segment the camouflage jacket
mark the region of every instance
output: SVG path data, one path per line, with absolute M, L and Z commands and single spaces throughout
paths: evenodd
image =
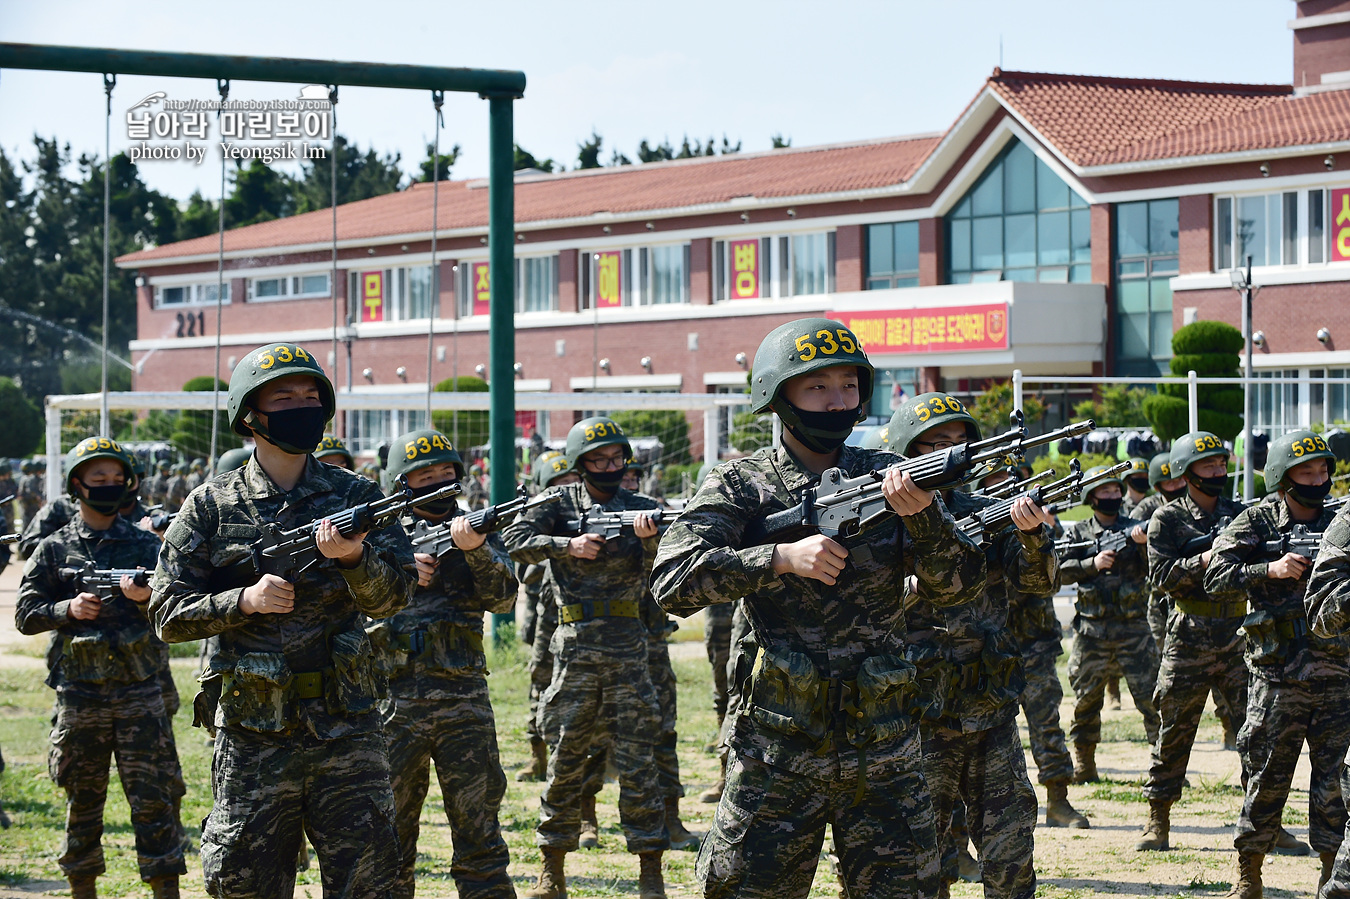
M 1309 633 L 1304 603 L 1308 582 L 1303 579 L 1275 579 L 1268 577 L 1268 565 L 1285 554 L 1265 550 L 1262 545 L 1289 533 L 1295 524 L 1285 501 L 1274 495 L 1274 499 L 1254 505 L 1238 515 L 1215 539 L 1211 561 L 1204 578 L 1205 588 L 1217 599 L 1246 599 L 1250 609 L 1243 626 L 1246 636 L 1246 658 L 1251 674 L 1269 681 L 1303 682 L 1322 676 L 1343 677 L 1350 673 L 1347 663 L 1350 652 L 1350 638 L 1339 636 L 1325 638 Z M 1335 517 L 1333 511 L 1324 509 L 1307 527 L 1312 532 L 1324 532 Z
M 283 492 L 262 469 L 255 456 L 242 468 L 209 480 L 190 495 L 166 533 L 154 578 L 150 612 L 159 635 L 170 643 L 219 636 L 219 649 L 213 660 L 214 670 L 227 670 L 245 653 L 281 653 L 292 673 L 323 671 L 331 667 L 331 641 L 337 635 L 362 630 L 365 615 L 386 618 L 405 606 L 417 578 L 410 541 L 397 521 L 368 534 L 362 560 L 353 569 L 344 569 L 328 558 L 307 572 L 295 584 L 295 605 L 292 613 L 245 615 L 238 607 L 243 590 L 233 576 L 250 558 L 252 544 L 261 537 L 260 522 L 271 521 L 288 530 L 382 496 L 377 486 L 363 477 L 308 459 L 302 478 L 290 492 Z M 381 726 L 376 710 L 353 716 L 329 713 L 323 699 L 307 699 L 300 702 L 300 719 L 319 739 L 333 739 L 356 733 L 378 732 Z
M 163 504 L 167 488 L 167 479 L 164 475 L 157 473 L 146 480 L 144 495 L 149 505 L 158 505 Z
M 44 503 L 45 494 L 44 479 L 42 475 L 34 474 L 29 474 L 21 477 L 18 487 L 18 500 L 26 515 L 31 515 Z
M 890 515 L 860 534 L 841 540 L 851 557 L 835 585 L 772 571 L 773 544 L 747 545 L 743 538 L 748 524 L 795 505 L 818 477 L 799 464 L 786 449 L 763 449 L 749 457 L 716 466 L 662 539 L 652 577 L 653 594 L 665 610 L 680 616 L 740 597 L 761 647 L 751 690 L 741 708 L 730 740 L 736 751 L 778 767 L 820 779 L 856 776 L 862 753 L 853 748 L 841 690 L 886 668 L 903 673 L 908 663 L 893 663 L 906 655 L 906 575 L 914 575 L 920 595 L 934 605 L 952 605 L 977 599 L 986 586 L 985 553 L 959 532 L 939 496 L 922 512 L 903 520 Z M 771 708 L 774 699 L 760 686 L 769 656 L 790 660 L 791 679 L 806 693 L 819 684 L 818 713 L 803 708 L 792 714 Z M 866 764 L 909 761 L 917 718 L 908 709 L 892 717 L 882 735 L 866 742 Z M 884 468 L 900 460 L 893 453 L 843 446 L 838 465 L 849 477 Z
M 20 554 L 26 558 L 32 554 L 42 539 L 65 525 L 77 515 L 77 501 L 67 496 L 58 496 L 48 503 L 34 516 L 22 533 L 18 546 Z M 122 517 L 134 525 L 149 514 L 139 499 L 129 512 L 122 513 Z
M 1149 592 L 1147 548 L 1131 539 L 1116 554 L 1115 563 L 1108 569 L 1099 572 L 1093 564 L 1097 549 L 1091 546 L 1067 550 L 1060 566 L 1065 582 L 1076 585 L 1075 611 L 1076 615 L 1075 627 L 1090 636 L 1105 637 L 1109 621 L 1146 619 Z M 1073 542 L 1094 541 L 1107 532 L 1128 531 L 1145 522 L 1120 514 L 1110 526 L 1103 526 L 1094 512 L 1085 519 L 1070 524 L 1065 533 L 1066 540 Z
M 595 503 L 583 483 L 551 488 L 561 494 L 561 501 L 542 505 L 521 514 L 500 533 L 514 562 L 528 564 L 549 562 L 547 578 L 553 588 L 558 608 L 598 601 L 629 601 L 640 611 L 659 537 L 641 539 L 630 533 L 606 542 L 595 560 L 576 559 L 567 552 L 571 536 L 562 532 L 563 523 L 598 505 L 603 511 L 656 510 L 660 505 L 650 497 L 620 489 L 606 504 Z M 556 646 L 569 643 L 593 651 L 646 658 L 646 629 L 641 618 L 600 616 L 569 623 L 560 620 L 554 638 Z
M 1008 626 L 1010 591 L 1052 595 L 1059 587 L 1059 565 L 1047 527 L 1026 534 L 1011 526 L 989 538 L 984 548 L 988 585 L 974 601 L 943 608 L 922 600 L 926 591 L 919 589 L 920 600 L 912 606 L 907 617 L 909 643 L 916 646 L 935 645 L 941 650 L 941 661 L 920 662 L 921 676 L 926 665 L 937 664 L 945 669 L 940 675 L 949 679 L 940 726 L 964 732 L 985 731 L 1017 716 L 1016 694 L 1021 693 L 1020 650 Z M 998 502 L 959 491 L 946 491 L 943 497 L 953 517 L 960 520 Z M 1009 684 L 999 684 L 1000 677 L 1009 679 Z
M 1233 519 L 1244 509 L 1243 503 L 1219 496 L 1213 513 L 1204 512 L 1188 493 L 1163 506 L 1151 518 L 1148 529 L 1149 582 L 1152 587 L 1176 600 L 1183 599 L 1205 601 L 1210 599 L 1204 588 L 1203 552 L 1182 556 L 1182 548 L 1189 540 L 1210 532 L 1221 519 Z
M 185 476 L 177 475 L 168 480 L 163 504 L 167 512 L 178 512 L 188 495 L 187 480 Z
M 1158 510 L 1168 503 L 1168 498 L 1160 492 L 1154 492 L 1145 497 L 1127 513 L 1122 505 L 1121 514 L 1142 522 L 1148 522 Z
M 1063 629 L 1054 607 L 1054 593 L 1034 594 L 1012 589 L 1009 596 L 1008 629 L 1012 634 L 1024 659 L 1034 656 L 1049 655 L 1056 658 L 1062 653 Z
M 389 695 L 402 698 L 440 700 L 476 694 L 482 690 L 487 669 L 483 645 L 483 612 L 506 613 L 514 609 L 517 585 L 509 558 L 498 534 L 493 533 L 480 548 L 465 552 L 456 549 L 443 556 L 428 586 L 416 586 L 406 608 L 367 627 L 380 665 L 389 675 Z M 418 519 L 404 518 L 403 527 L 410 532 Z
M 145 607 L 119 594 L 103 603 L 99 616 L 91 621 L 69 618 L 70 603 L 80 591 L 73 582 L 62 580 L 58 572 L 65 567 L 79 568 L 93 560 L 97 568 L 154 568 L 160 541 L 118 516 L 106 531 L 95 531 L 81 518 L 76 518 L 44 539 L 25 565 L 16 605 L 16 627 L 22 634 L 52 633 L 47 684 L 62 693 L 108 699 L 133 691 L 144 691 L 149 698 L 160 691 L 156 677 L 167 664 L 167 648 L 153 635 Z
M 1140 498 L 1140 501 L 1132 501 L 1127 490 L 1123 497 L 1122 505 L 1119 511 L 1120 516 L 1128 517 L 1143 521 L 1148 520 L 1142 515 L 1137 515 L 1133 513 L 1149 498 L 1158 494 L 1151 492 Z
M 1311 631 L 1318 636 L 1325 638 L 1350 635 L 1350 503 L 1340 509 L 1326 530 L 1310 575 L 1305 597 L 1305 605 Z

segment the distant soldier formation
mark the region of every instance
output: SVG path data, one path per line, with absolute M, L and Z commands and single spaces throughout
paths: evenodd
M 693 495 L 678 509 L 654 497 L 656 478 L 614 418 L 590 416 L 570 427 L 563 450 L 536 455 L 516 498 L 491 506 L 481 463 L 470 466 L 446 434 L 426 427 L 396 437 L 377 471 L 324 429 L 336 411 L 334 387 L 312 354 L 294 343 L 266 344 L 242 358 L 230 379 L 226 416 L 232 433 L 253 443 L 215 459 L 143 459 L 107 435 L 87 436 L 66 453 L 58 497 L 45 497 L 46 467 L 34 459 L 0 475 L 0 569 L 13 548 L 25 559 L 15 620 L 22 634 L 51 633 L 48 682 L 56 696 L 48 770 L 67 797 L 66 836 L 56 860 L 76 899 L 96 897 L 110 766 L 115 760 L 130 809 L 140 875 L 156 897 L 178 897 L 188 843 L 179 811 L 185 791 L 172 724 L 179 705 L 166 644 L 202 640 L 201 684 L 192 719 L 213 738 L 212 804 L 199 851 L 210 896 L 289 897 L 312 844 L 326 897 L 414 897 L 420 824 L 434 764 L 453 843 L 452 878 L 464 899 L 515 897 L 499 812 L 506 789 L 488 683 L 484 615 L 522 611 L 520 636 L 529 649 L 529 760 L 515 780 L 539 782 L 539 871 L 526 897 L 566 899 L 568 854 L 600 845 L 596 803 L 608 770 L 618 777 L 618 820 L 643 899 L 664 899 L 668 851 L 697 850 L 693 875 L 703 896 L 799 899 L 810 894 L 828 829 L 840 897 L 945 897 L 958 878 L 978 879 L 989 899 L 1035 897 L 1034 828 L 1092 826 L 1069 799 L 1069 785 L 1097 783 L 1103 712 L 1123 679 L 1151 749 L 1139 852 L 1173 848 L 1172 820 L 1206 703 L 1213 696 L 1239 761 L 1244 804 L 1234 830 L 1234 899 L 1260 899 L 1267 854 L 1318 855 L 1320 899 L 1350 899 L 1350 845 L 1346 842 L 1350 728 L 1350 507 L 1330 498 L 1336 458 L 1318 433 L 1295 430 L 1270 443 L 1264 475 L 1268 496 L 1249 507 L 1230 499 L 1230 452 L 1216 434 L 1195 430 L 1152 458 L 1033 475 L 1024 452 L 1092 424 L 1031 436 L 1021 422 L 988 436 L 958 398 L 936 391 L 900 400 L 889 422 L 856 445 L 850 438 L 871 407 L 875 373 L 859 340 L 843 323 L 813 317 L 783 324 L 764 337 L 751 368 L 752 411 L 777 416 L 782 444 L 701 469 Z M 682 819 L 675 682 L 667 641 L 677 621 L 703 609 L 720 775 L 700 800 L 718 805 L 708 834 L 689 832 Z M 1280 824 L 1304 745 L 1311 762 L 1307 844 Z M 1057 664 L 1065 634 L 1053 597 L 1072 587 L 1068 682 L 1075 696 L 1066 734 Z M 1021 709 L 1046 805 L 1042 822 L 1016 719 Z

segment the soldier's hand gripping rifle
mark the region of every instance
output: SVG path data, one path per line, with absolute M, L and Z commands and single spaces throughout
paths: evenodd
M 1305 524 L 1295 524 L 1290 533 L 1275 539 L 1263 542 L 1261 549 L 1263 553 L 1270 554 L 1278 558 L 1291 551 L 1315 563 L 1324 532 L 1312 532 Z
M 977 490 L 973 494 L 993 499 L 1004 499 L 1018 494 L 1027 492 L 1034 486 L 1054 477 L 1054 469 L 1047 469 L 1021 481 L 1010 479 L 987 489 Z
M 984 543 L 990 535 L 999 533 L 1012 523 L 1011 510 L 1015 503 L 1024 496 L 1030 497 L 1040 507 L 1077 491 L 1082 477 L 1081 465 L 1076 458 L 1070 461 L 1070 473 L 1065 477 L 1014 496 L 1009 496 L 957 521 L 956 527 L 977 543 Z
M 595 534 L 607 539 L 613 539 L 625 534 L 634 534 L 634 523 L 638 515 L 647 514 L 659 530 L 664 530 L 674 518 L 661 509 L 614 512 L 607 512 L 596 507 L 591 507 L 582 513 L 581 518 L 562 521 L 557 536 L 577 536 L 583 534 Z
M 253 581 L 263 574 L 273 574 L 293 583 L 297 577 L 320 563 L 324 557 L 317 548 L 316 534 L 322 518 L 299 527 L 283 531 L 275 523 L 262 523 L 263 536 L 252 546 Z M 387 524 L 409 509 L 440 500 L 455 497 L 461 493 L 460 483 L 456 482 L 421 496 L 414 496 L 411 490 L 407 489 L 377 500 L 361 504 L 325 518 L 333 522 L 341 536 L 350 537 Z
M 103 603 L 122 595 L 121 581 L 124 576 L 129 576 L 136 586 L 145 587 L 149 585 L 150 571 L 142 568 L 132 569 L 98 569 L 93 561 L 89 561 L 81 568 L 65 567 L 58 570 L 58 577 L 63 581 L 73 583 L 77 590 L 96 595 Z
M 907 472 L 919 488 L 927 490 L 947 489 L 963 483 L 977 466 L 1066 438 L 1087 433 L 1096 427 L 1091 420 L 1081 421 L 1033 438 L 1027 437 L 1020 409 L 1013 413 L 1015 426 L 1008 432 L 979 441 L 961 444 L 903 460 L 885 469 L 849 479 L 839 467 L 822 472 L 819 486 L 806 490 L 799 505 L 750 524 L 744 538 L 745 545 L 788 542 L 816 532 L 833 538 L 855 534 L 894 513 L 883 494 L 882 483 L 887 471 Z
M 554 492 L 546 492 L 530 498 L 523 484 L 514 499 L 468 513 L 465 517 L 470 527 L 479 534 L 487 534 L 501 529 L 523 511 L 561 500 L 561 494 Z M 439 559 L 453 551 L 456 547 L 451 536 L 451 523 L 462 516 L 455 516 L 442 522 L 433 524 L 424 520 L 418 521 L 414 528 L 412 542 L 414 551 L 431 555 Z

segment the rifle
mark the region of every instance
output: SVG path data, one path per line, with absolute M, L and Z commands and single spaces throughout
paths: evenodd
M 102 601 L 106 602 L 122 595 L 120 584 L 123 576 L 129 576 L 137 586 L 148 586 L 151 571 L 142 568 L 132 569 L 98 569 L 93 561 L 89 561 L 82 568 L 64 567 L 58 570 L 58 577 L 63 581 L 72 582 L 79 591 L 95 594 Z
M 177 517 L 178 513 L 168 513 L 161 511 L 154 511 L 149 516 L 151 529 L 157 532 L 163 530 Z
M 479 534 L 486 534 L 500 529 L 523 511 L 560 500 L 561 495 L 555 492 L 542 493 L 532 498 L 528 496 L 525 486 L 521 485 L 516 496 L 511 500 L 469 513 L 465 516 L 470 527 Z M 429 554 L 439 559 L 456 548 L 451 536 L 451 522 L 462 516 L 457 516 L 436 525 L 423 520 L 416 523 L 412 537 L 414 551 Z
M 1318 554 L 1318 550 L 1323 536 L 1323 532 L 1312 532 L 1305 524 L 1296 524 L 1290 533 L 1269 541 L 1265 541 L 1261 546 L 1262 551 L 1280 557 L 1289 552 L 1297 553 L 1310 561 L 1315 562 Z
M 273 522 L 262 523 L 263 534 L 252 548 L 253 575 L 272 574 L 291 582 L 321 562 L 323 558 L 316 545 L 316 533 L 322 518 L 284 532 Z M 456 482 L 424 495 L 414 497 L 411 490 L 406 489 L 375 501 L 363 503 L 326 518 L 332 522 L 342 536 L 348 537 L 385 525 L 409 509 L 440 500 L 457 496 L 461 491 L 460 483 Z
M 832 538 L 856 534 L 894 513 L 882 492 L 882 481 L 889 470 L 908 473 L 919 488 L 927 490 L 947 489 L 962 484 L 977 465 L 1093 430 L 1095 426 L 1091 420 L 1081 421 L 1033 438 L 1027 437 L 1021 410 L 1015 410 L 1012 416 L 1014 427 L 1005 433 L 979 441 L 961 444 L 903 460 L 885 469 L 848 479 L 842 469 L 832 468 L 822 473 L 819 486 L 807 489 L 798 505 L 748 525 L 744 539 L 745 546 L 782 542 L 793 535 L 823 534 Z
M 1220 518 L 1209 532 L 1203 533 L 1192 538 L 1181 545 L 1178 550 L 1178 555 L 1183 558 L 1187 558 L 1204 553 L 1212 548 L 1212 544 L 1218 533 L 1232 523 L 1232 517 L 1225 516 Z
M 1070 461 L 1070 474 L 1049 484 L 1035 487 L 1025 493 L 1005 499 L 957 522 L 957 527 L 977 543 L 984 543 L 988 535 L 999 533 L 1012 524 L 1011 509 L 1015 502 L 1023 496 L 1028 496 L 1042 507 L 1073 495 L 1097 482 L 1111 478 L 1129 469 L 1131 463 L 1123 462 L 1085 479 L 1082 475 L 1079 460 L 1075 458 Z
M 21 538 L 21 534 L 8 534 L 0 535 L 0 545 L 9 545 L 18 543 Z
M 1026 492 L 1033 486 L 1041 482 L 1053 478 L 1054 473 L 1053 469 L 1047 469 L 1039 473 L 1020 481 L 1010 479 L 985 490 L 976 490 L 973 495 L 980 495 L 993 499 L 1003 499 L 1017 494 Z
M 634 510 L 618 512 L 607 512 L 593 506 L 585 511 L 580 518 L 565 520 L 560 527 L 560 535 L 575 536 L 589 533 L 598 535 L 607 539 L 614 539 L 625 533 L 633 534 L 635 518 L 641 514 L 648 514 L 661 531 L 669 525 L 664 510 Z

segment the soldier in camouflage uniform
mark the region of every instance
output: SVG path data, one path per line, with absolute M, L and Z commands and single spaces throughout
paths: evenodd
M 0 512 L 9 523 L 8 527 L 13 527 L 16 522 L 14 514 L 14 504 L 17 500 L 18 490 L 18 485 L 13 476 L 12 464 L 9 459 L 0 458 L 0 500 L 10 499 L 0 504 Z M 14 531 L 5 531 L 9 533 Z
M 509 854 L 499 826 L 499 810 L 507 783 L 499 759 L 494 717 L 489 697 L 483 639 L 483 612 L 504 613 L 514 609 L 517 585 L 508 556 L 497 534 L 479 535 L 457 511 L 454 498 L 418 508 L 402 522 L 408 532 L 421 520 L 431 527 L 449 520 L 455 548 L 441 558 L 417 552 L 418 585 L 407 608 L 368 627 L 379 663 L 389 676 L 388 695 L 382 705 L 401 851 L 401 864 L 392 897 L 413 899 L 419 821 L 428 788 L 430 763 L 434 760 L 454 847 L 451 869 L 458 895 L 464 899 L 513 899 L 515 891 L 507 872 Z M 425 493 L 462 479 L 463 463 L 447 436 L 436 430 L 417 430 L 394 440 L 388 470 L 392 488 Z
M 167 486 L 171 470 L 171 464 L 166 460 L 161 460 L 154 465 L 155 472 L 148 480 L 143 495 L 148 505 L 163 505 L 167 490 Z
M 79 515 L 41 542 L 26 564 L 17 602 L 16 625 L 21 634 L 52 632 L 48 684 L 58 691 L 49 768 L 53 779 L 67 794 L 66 838 L 58 861 L 76 899 L 95 897 L 95 879 L 106 870 L 101 843 L 110 758 L 114 756 L 131 811 L 141 878 L 152 885 L 155 897 L 178 897 L 178 877 L 186 872 L 176 800 L 181 796 L 182 776 L 160 686 L 168 661 L 152 632 L 143 606 L 151 591 L 124 575 L 118 594 L 103 602 L 94 593 L 80 592 L 60 572 L 93 562 L 98 569 L 152 567 L 160 544 L 153 535 L 135 528 L 118 514 L 133 476 L 133 459 L 113 440 L 94 436 L 78 443 L 67 456 L 68 488 L 80 501 Z
M 45 493 L 42 475 L 38 473 L 40 469 L 37 462 L 29 460 L 23 463 L 21 468 L 23 475 L 20 480 L 18 490 L 18 499 L 22 515 L 22 528 L 26 530 L 30 522 L 37 514 L 44 503 Z
M 925 778 L 918 722 L 920 702 L 913 663 L 906 659 L 905 605 L 917 593 L 930 603 L 949 605 L 977 599 L 985 587 L 985 554 L 958 531 L 942 500 L 893 467 L 895 455 L 844 445 L 855 423 L 864 416 L 874 383 L 873 368 L 852 332 L 835 320 L 805 319 L 779 326 L 762 341 L 753 365 L 754 412 L 774 411 L 784 423 L 783 446 L 717 466 L 663 538 L 652 577 L 654 595 L 667 611 L 682 616 L 741 596 L 759 644 L 740 708 L 729 723 L 732 755 L 714 825 L 701 848 L 695 872 L 705 896 L 804 898 L 811 887 L 827 823 L 832 826 L 844 887 L 852 898 L 931 896 L 938 891 L 938 859 L 932 799 Z M 878 484 L 892 515 L 840 542 L 818 533 L 783 543 L 756 531 L 767 516 L 792 508 L 827 469 L 835 466 L 848 477 L 888 469 Z
M 1310 550 L 1289 552 L 1281 543 L 1299 524 L 1317 535 L 1326 531 L 1335 515 L 1323 506 L 1335 457 L 1321 437 L 1310 431 L 1295 431 L 1278 438 L 1270 447 L 1264 475 L 1275 496 L 1242 512 L 1216 537 L 1203 583 L 1214 598 L 1246 600 L 1251 608 L 1243 623 L 1250 682 L 1249 711 L 1239 737 L 1246 756 L 1249 775 L 1244 803 L 1235 831 L 1239 878 L 1233 892 L 1238 899 L 1261 899 L 1261 871 L 1265 855 L 1276 849 L 1284 807 L 1305 739 L 1311 763 L 1308 813 L 1310 842 L 1321 858 L 1324 882 L 1330 873 L 1348 821 L 1339 778 L 1350 743 L 1350 640 L 1340 635 L 1327 638 L 1309 633 L 1304 601 Z
M 1167 503 L 1186 493 L 1187 485 L 1184 477 L 1172 477 L 1170 471 L 1170 451 L 1157 453 L 1149 462 L 1149 481 L 1154 492 L 1147 496 L 1134 508 L 1132 517 L 1147 524 L 1156 512 Z M 1150 590 L 1147 614 L 1150 629 L 1159 652 L 1159 661 L 1166 630 L 1166 623 L 1170 605 L 1165 594 L 1157 590 L 1150 585 Z
M 1151 485 L 1149 477 L 1150 461 L 1139 457 L 1132 457 L 1128 460 L 1131 464 L 1131 469 L 1122 476 L 1122 485 L 1124 492 L 1120 514 L 1138 520 L 1145 520 L 1133 514 L 1138 505 L 1151 494 Z
M 620 778 L 619 810 L 628 850 L 640 856 L 640 894 L 646 899 L 665 896 L 661 860 L 670 843 L 652 752 L 661 735 L 657 699 L 647 671 L 647 633 L 641 619 L 641 605 L 657 542 L 657 526 L 646 513 L 659 507 L 653 499 L 621 489 L 625 462 L 633 452 L 619 425 L 606 418 L 586 418 L 574 425 L 568 435 L 565 461 L 581 475 L 582 483 L 557 488 L 562 500 L 526 511 L 502 532 L 514 562 L 529 565 L 548 560 L 559 607 L 559 625 L 553 636 L 554 679 L 540 701 L 539 724 L 551 752 L 536 839 L 544 857 L 537 887 L 526 895 L 555 899 L 566 895 L 564 855 L 578 848 L 581 804 L 586 759 L 593 746 L 607 737 Z M 631 531 L 609 541 L 599 535 L 570 532 L 565 522 L 593 509 L 597 512 L 637 512 Z
M 185 496 L 202 483 L 206 477 L 206 459 L 198 457 L 191 462 L 185 485 L 186 489 Z
M 188 494 L 187 476 L 188 468 L 187 464 L 179 462 L 172 467 L 172 476 L 167 483 L 163 506 L 168 513 L 175 513 L 179 511 Z
M 1246 708 L 1247 676 L 1239 630 L 1246 612 L 1245 602 L 1226 602 L 1211 600 L 1202 582 L 1211 558 L 1210 540 L 1220 522 L 1230 522 L 1244 507 L 1226 496 L 1228 453 L 1219 437 L 1209 432 L 1195 431 L 1178 438 L 1171 449 L 1169 471 L 1187 480 L 1187 493 L 1157 510 L 1148 526 L 1149 584 L 1169 597 L 1173 605 L 1169 615 L 1155 699 L 1160 719 L 1159 735 L 1152 748 L 1150 772 L 1143 791 L 1150 804 L 1150 819 L 1137 850 L 1168 850 L 1171 806 L 1180 796 L 1190 753 L 1208 693 L 1214 686 L 1227 695 L 1230 708 Z
M 1121 668 L 1151 744 L 1159 732 L 1159 715 L 1153 703 L 1159 654 L 1148 625 L 1146 614 L 1148 595 L 1147 525 L 1127 516 L 1123 511 L 1122 482 L 1117 478 L 1106 478 L 1083 490 L 1080 501 L 1091 508 L 1093 515 L 1069 525 L 1064 536 L 1068 542 L 1091 544 L 1067 550 L 1060 564 L 1064 581 L 1076 585 L 1074 633 L 1068 672 L 1077 699 L 1070 734 L 1076 754 L 1075 781 L 1082 784 L 1098 780 L 1094 753 L 1101 737 L 1101 715 L 1105 690 L 1113 663 Z M 1112 551 L 1098 545 L 1105 535 L 1126 532 L 1129 538 L 1123 547 Z M 1085 479 L 1103 472 L 1104 466 L 1087 471 Z
M 316 459 L 321 462 L 337 466 L 352 471 L 356 470 L 354 458 L 343 440 L 331 434 L 325 434 L 315 455 Z
M 392 889 L 399 862 L 388 758 L 377 702 L 377 676 L 362 616 L 387 617 L 406 605 L 416 570 L 409 539 L 395 522 L 364 534 L 342 535 L 329 517 L 382 495 L 370 481 L 311 459 L 335 406 L 331 384 L 311 354 L 295 344 L 276 343 L 252 351 L 241 360 L 230 379 L 227 416 L 235 433 L 258 440 L 246 466 L 215 478 L 194 492 L 166 533 L 153 583 L 152 614 L 161 637 L 173 643 L 218 636 L 219 644 L 197 701 L 197 720 L 217 728 L 212 780 L 214 804 L 203 826 L 201 853 L 208 894 L 219 897 L 273 897 L 291 894 L 302 827 L 318 852 L 325 896 L 384 896 Z M 256 574 L 250 547 L 263 536 L 264 521 L 286 529 L 315 524 L 314 544 L 322 560 L 290 582 L 274 574 Z

